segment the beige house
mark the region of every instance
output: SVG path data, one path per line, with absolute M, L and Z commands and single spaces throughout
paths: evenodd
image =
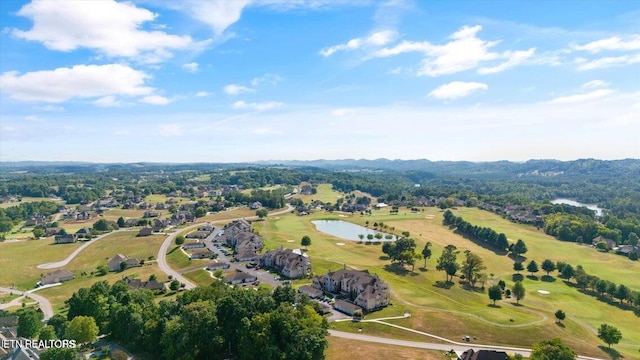
M 108 265 L 109 271 L 120 271 L 131 267 L 135 267 L 140 266 L 140 260 L 135 258 L 129 258 L 125 255 L 121 254 L 117 254 L 112 258 L 108 261 Z M 120 264 L 124 263 L 124 267 Z
M 376 275 L 372 275 L 366 270 L 350 270 L 342 269 L 337 271 L 328 273 L 317 277 L 313 279 L 313 287 L 322 291 L 334 294 L 339 294 L 365 310 L 370 311 L 384 307 L 389 304 L 389 287 L 387 283 L 382 280 Z
M 43 276 L 38 284 L 39 286 L 58 283 L 71 280 L 75 278 L 73 274 L 69 271 L 63 269 L 59 269 L 54 271 Z
M 311 272 L 311 265 L 309 257 L 299 249 L 280 249 L 268 252 L 260 258 L 260 264 L 262 267 L 274 269 L 281 275 L 292 279 L 305 277 Z

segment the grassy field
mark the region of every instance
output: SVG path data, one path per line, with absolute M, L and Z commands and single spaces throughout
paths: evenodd
M 393 305 L 374 316 L 398 315 L 408 308 L 414 316 L 396 323 L 454 339 L 466 335 L 476 336 L 486 342 L 524 346 L 555 336 L 561 337 L 577 351 L 583 354 L 603 357 L 607 355 L 597 346 L 602 343 L 595 336 L 595 329 L 602 323 L 611 323 L 622 331 L 624 338 L 616 348 L 624 354 L 636 354 L 640 343 L 640 333 L 633 329 L 640 329 L 640 319 L 632 312 L 599 301 L 578 291 L 560 279 L 550 282 L 525 278 L 526 297 L 522 302 L 523 306 L 516 306 L 511 299 L 498 302 L 498 307 L 492 307 L 486 293 L 478 290 L 465 289 L 462 285 L 443 286 L 444 273 L 435 271 L 435 263 L 446 244 L 454 244 L 462 251 L 469 250 L 481 256 L 488 268 L 485 273 L 494 275 L 488 283 L 496 283 L 500 279 L 506 280 L 508 288 L 512 286 L 513 261 L 506 256 L 497 254 L 455 234 L 442 225 L 442 213 L 433 207 L 417 213 L 400 211 L 399 215 L 389 215 L 388 210 L 373 211 L 372 216 L 341 217 L 334 214 L 316 213 L 308 217 L 286 215 L 253 225 L 265 238 L 266 247 L 272 249 L 282 246 L 289 248 L 299 247 L 299 238 L 308 234 L 312 240 L 308 253 L 312 259 L 314 274 L 320 274 L 330 269 L 336 270 L 344 265 L 377 273 L 389 282 L 394 292 Z M 418 244 L 419 252 L 427 241 L 433 242 L 433 257 L 427 263 L 427 269 L 420 269 L 424 263 L 420 262 L 413 273 L 392 268 L 384 258 L 379 245 L 367 245 L 343 240 L 318 232 L 310 221 L 324 218 L 340 219 L 362 224 L 382 221 L 393 232 L 409 231 Z M 463 208 L 465 219 L 475 224 L 489 226 L 499 231 L 499 227 L 512 227 L 507 234 L 510 238 L 523 238 L 531 250 L 526 254 L 540 262 L 547 257 L 558 260 L 557 253 L 574 260 L 572 249 L 578 245 L 562 243 L 529 227 L 513 224 L 496 216 L 490 225 L 479 218 L 472 220 L 470 214 L 481 215 L 483 211 Z M 628 277 L 625 267 L 634 266 L 628 259 L 595 252 L 583 246 L 580 261 L 589 272 L 607 274 L 613 280 Z M 558 309 L 562 309 L 569 315 L 564 328 L 556 325 L 553 313 Z M 610 257 L 603 262 L 593 261 L 591 255 Z M 542 295 L 537 290 L 548 290 L 550 295 Z M 536 240 L 547 245 L 536 245 Z M 633 287 L 635 279 L 628 283 Z
M 401 360 L 441 360 L 449 358 L 439 351 L 420 349 L 398 346 L 356 341 L 334 337 L 328 337 L 329 343 L 329 347 L 325 353 L 326 359 L 331 360 L 353 359 L 358 358 L 374 360 L 403 359 Z
M 56 202 L 62 204 L 64 203 L 64 201 L 56 198 L 51 198 L 45 197 L 41 198 L 35 197 L 22 197 L 22 201 L 18 202 L 8 202 L 0 203 L 0 208 L 6 208 L 14 206 L 17 206 L 22 203 L 36 202 L 43 201 L 51 201 Z
M 204 287 L 211 285 L 215 280 L 211 275 L 211 273 L 203 269 L 197 269 L 199 270 L 192 271 L 184 274 L 185 277 L 190 280 L 195 284 L 199 286 Z
M 302 200 L 306 203 L 309 203 L 316 200 L 326 203 L 326 202 L 335 203 L 337 199 L 344 196 L 343 194 L 337 191 L 332 189 L 332 184 L 319 184 L 317 187 L 317 193 L 312 195 L 295 195 L 294 198 L 298 198 Z

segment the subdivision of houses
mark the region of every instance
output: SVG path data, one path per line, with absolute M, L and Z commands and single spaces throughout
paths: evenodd
M 265 268 L 274 269 L 281 275 L 291 279 L 299 278 L 307 276 L 311 270 L 311 265 L 310 258 L 299 249 L 278 249 L 280 250 L 269 251 L 260 257 L 260 265 Z
M 251 232 L 251 224 L 243 219 L 234 221 L 226 225 L 221 236 L 216 239 L 216 241 L 224 242 L 233 249 L 237 254 L 253 252 L 257 254 L 262 250 L 264 246 L 262 237 L 258 234 Z
M 141 260 L 134 258 L 130 258 L 125 255 L 121 254 L 117 254 L 108 261 L 108 265 L 109 271 L 119 271 L 124 270 L 128 268 L 141 266 Z
M 376 275 L 372 275 L 366 270 L 348 270 L 345 268 L 334 272 L 329 272 L 313 279 L 313 287 L 322 291 L 343 297 L 347 300 L 367 311 L 370 311 L 384 307 L 389 304 L 389 285 Z

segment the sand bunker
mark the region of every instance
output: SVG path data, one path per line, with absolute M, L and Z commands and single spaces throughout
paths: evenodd
M 340 214 L 337 216 L 342 217 L 347 217 L 347 216 L 343 214 Z
M 434 215 L 426 215 L 425 218 L 428 219 L 434 219 Z
M 337 246 L 343 246 L 346 244 L 342 243 L 336 243 Z
M 546 290 L 537 290 L 538 293 L 546 295 L 550 294 L 550 292 Z
M 288 240 L 286 241 L 290 243 L 295 242 L 295 240 Z

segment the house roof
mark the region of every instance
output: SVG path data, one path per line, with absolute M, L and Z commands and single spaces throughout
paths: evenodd
M 308 285 L 303 285 L 305 286 L 301 286 L 298 290 L 298 292 L 304 293 L 309 295 L 309 296 L 314 298 L 323 295 L 323 293 L 321 290 L 317 289 L 316 289 Z
M 73 279 L 74 277 L 73 273 L 69 271 L 63 269 L 59 269 L 54 271 L 43 276 L 41 280 L 41 284 L 50 284 L 59 282 L 67 280 L 70 278 Z
M 255 276 L 249 274 L 241 271 L 237 271 L 224 278 L 229 282 L 237 281 L 239 280 L 244 281 L 248 279 L 255 279 Z
M 354 304 L 347 302 L 343 300 L 336 300 L 334 304 L 334 308 L 338 308 L 341 309 L 346 310 L 352 313 L 359 310 L 362 311 L 361 307 L 358 306 Z
M 508 360 L 509 358 L 505 352 L 492 350 L 482 350 L 474 351 L 473 349 L 469 349 L 462 354 L 461 359 L 464 360 Z

